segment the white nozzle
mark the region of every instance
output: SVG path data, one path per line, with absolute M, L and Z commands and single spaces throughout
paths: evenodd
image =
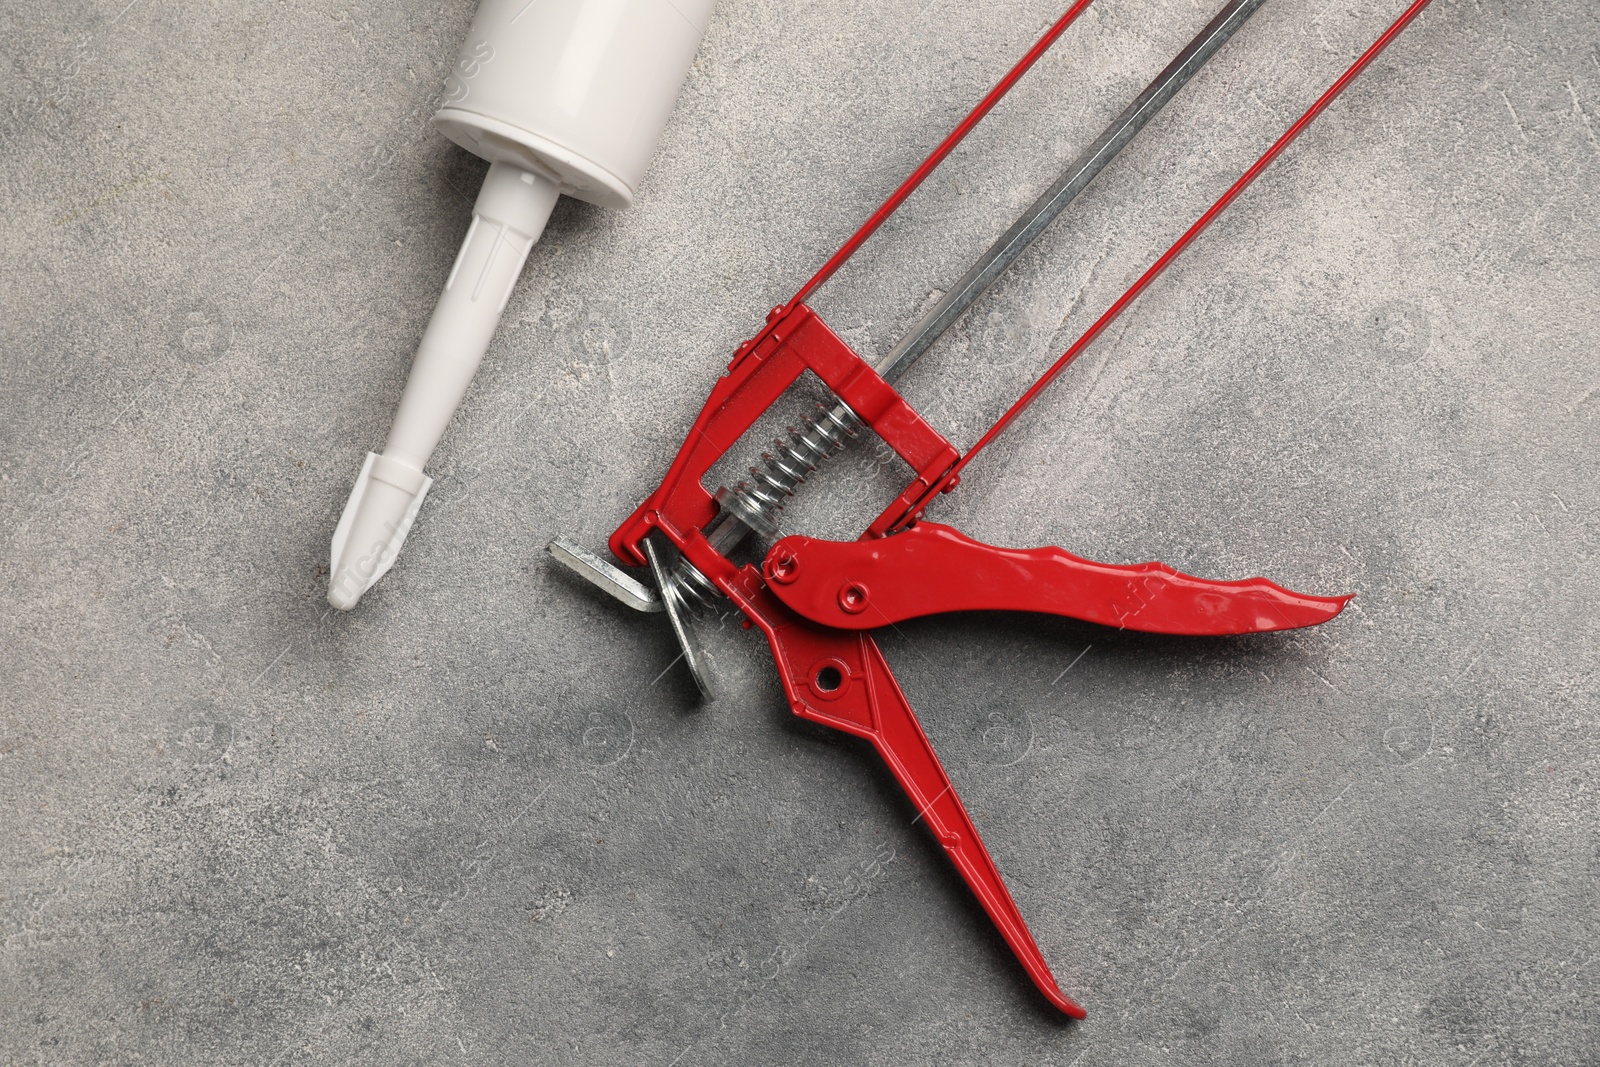
M 422 339 L 383 454 L 369 457 L 339 523 L 332 547 L 329 603 L 347 611 L 393 563 L 430 483 L 423 471 L 483 356 L 526 257 L 562 193 L 615 209 L 630 205 L 711 17 L 712 0 L 481 0 L 446 85 L 444 103 L 433 122 L 444 135 L 491 163 L 465 241 Z
M 342 515 L 331 545 L 329 604 L 348 611 L 392 565 L 432 481 L 422 472 L 481 362 L 512 289 L 559 196 L 560 186 L 543 175 L 498 161 L 490 166 L 474 208 L 472 223 L 419 346 L 383 455 L 369 455 Z

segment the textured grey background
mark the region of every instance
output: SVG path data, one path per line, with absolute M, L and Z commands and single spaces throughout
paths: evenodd
M 1050 1014 L 870 753 L 787 717 L 762 643 L 728 624 L 709 638 L 727 698 L 696 712 L 665 627 L 590 595 L 542 555 L 557 531 L 597 546 L 657 478 L 729 350 L 802 280 L 1054 16 L 1053 0 L 723 1 L 635 209 L 619 215 L 565 201 L 531 260 L 481 375 L 433 465 L 438 483 L 397 567 L 351 616 L 325 610 L 327 541 L 364 451 L 379 444 L 483 167 L 426 125 L 472 8 L 467 2 L 27 1 L 0 10 L 0 648 L 0 1060 L 15 1064 L 874 1063 L 1600 1064 L 1600 727 L 1595 706 L 1600 12 L 1591 1 L 1442 0 L 982 463 L 934 516 L 1001 544 L 1056 543 L 1109 562 L 1158 558 L 1208 577 L 1268 576 L 1306 591 L 1360 593 L 1344 617 L 1317 631 L 1252 639 L 1160 640 L 1034 617 L 962 617 L 905 626 L 884 645 L 1062 983 L 1091 1013 L 1074 1027 Z M 966 443 L 1400 11 L 1401 0 L 1275 0 L 905 384 L 937 425 Z M 1208 18 L 1216 0 L 1102 0 L 816 305 L 853 344 L 879 352 Z M 795 509 L 795 528 L 847 534 L 879 505 L 897 473 L 861 448 Z

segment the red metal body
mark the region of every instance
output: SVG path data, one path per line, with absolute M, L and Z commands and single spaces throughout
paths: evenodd
M 1220 583 L 1184 575 L 1160 563 L 1119 567 L 1087 561 L 1057 548 L 1024 550 L 992 547 L 919 517 L 935 494 L 955 488 L 962 467 L 1103 330 L 1430 1 L 1417 0 L 1317 103 L 1064 355 L 972 449 L 962 456 L 802 301 L 854 251 L 1088 3 L 1081 0 L 796 297 L 770 314 L 763 330 L 739 347 L 657 489 L 612 535 L 609 548 L 625 564 L 644 565 L 643 540 L 658 530 L 766 635 L 792 712 L 872 742 L 1040 991 L 1052 1004 L 1076 1019 L 1084 1009 L 1062 993 L 921 727 L 868 630 L 909 618 L 954 611 L 1003 610 L 1053 613 L 1120 628 L 1162 633 L 1208 635 L 1272 631 L 1321 623 L 1337 615 L 1350 598 L 1297 594 L 1260 578 Z M 761 568 L 737 565 L 713 548 L 703 533 L 719 506 L 700 480 L 804 370 L 810 369 L 916 472 L 908 486 L 854 543 L 788 536 L 771 548 Z
M 619 559 L 636 566 L 646 563 L 641 543 L 652 529 L 661 529 L 693 564 L 715 582 L 732 574 L 733 565 L 709 546 L 700 532 L 718 512 L 714 496 L 700 481 L 712 467 L 786 389 L 809 368 L 917 472 L 912 482 L 871 528 L 874 534 L 894 516 L 903 513 L 941 479 L 953 487 L 947 476 L 959 457 L 958 450 L 926 423 L 916 411 L 806 305 L 797 303 L 791 310 L 775 309 L 762 332 L 739 347 L 723 378 L 718 381 L 661 485 L 610 538 L 610 548 Z

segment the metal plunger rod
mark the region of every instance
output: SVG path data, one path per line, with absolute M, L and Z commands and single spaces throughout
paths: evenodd
M 884 379 L 892 383 L 953 324 L 1099 174 L 1131 139 L 1163 108 L 1266 0 L 1232 0 L 1138 97 L 1016 222 L 988 249 L 908 334 L 874 367 Z
M 1063 370 L 1085 349 L 1278 157 L 1366 68 L 1424 9 L 1431 0 L 1415 0 L 1375 43 L 1194 223 L 1001 417 L 955 465 L 942 484 L 954 477 L 1056 379 Z M 913 511 L 932 496 L 932 490 Z
M 791 310 L 831 277 L 843 264 L 899 207 L 965 137 L 1010 90 L 1023 75 L 1055 42 L 1089 5 L 1093 0 L 1077 0 L 1061 18 L 1047 30 L 1022 58 L 990 91 L 984 98 L 896 190 L 790 300 L 784 310 Z

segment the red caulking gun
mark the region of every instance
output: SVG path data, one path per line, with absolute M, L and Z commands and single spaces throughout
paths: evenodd
M 770 313 L 763 329 L 737 349 L 658 487 L 610 537 L 609 549 L 623 564 L 650 569 L 645 581 L 561 538 L 550 545 L 553 556 L 634 609 L 665 612 L 700 690 L 713 696 L 703 656 L 693 641 L 692 616 L 726 597 L 767 638 L 792 712 L 872 743 L 1043 995 L 1068 1016 L 1083 1018 L 1083 1008 L 1062 993 L 870 631 L 920 616 L 982 609 L 1050 613 L 1122 629 L 1166 634 L 1215 635 L 1265 632 L 1316 625 L 1335 617 L 1351 598 L 1296 594 L 1262 578 L 1216 582 L 1185 575 L 1157 562 L 1125 567 L 1095 563 L 1054 547 L 1024 550 L 991 546 L 921 517 L 931 500 L 957 486 L 962 472 L 1423 10 L 1430 0 L 1417 0 L 964 454 L 949 444 L 892 385 L 1259 7 L 1263 0 L 1233 0 L 876 366 L 859 357 L 805 302 L 874 233 L 1093 0 L 1079 0 L 792 299 Z M 784 501 L 817 466 L 864 426 L 875 433 L 916 471 L 912 481 L 854 542 L 779 535 L 777 520 Z M 794 430 L 739 488 L 708 491 L 701 482 L 713 466 L 806 369 L 833 391 L 836 404 Z M 728 555 L 750 535 L 775 540 L 759 567 L 734 563 Z

